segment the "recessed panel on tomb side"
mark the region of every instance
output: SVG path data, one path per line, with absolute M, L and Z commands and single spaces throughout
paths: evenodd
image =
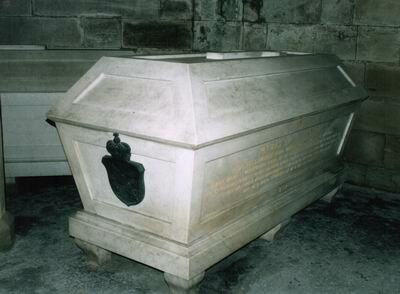
M 97 78 L 72 102 L 75 104 L 88 105 L 98 109 L 109 110 L 116 110 L 134 115 L 136 113 L 154 116 L 172 117 L 174 113 L 174 100 L 175 90 L 173 82 L 165 80 L 152 79 L 148 78 L 131 77 L 102 74 Z
M 338 102 L 329 97 L 330 93 L 353 86 L 343 76 L 336 67 L 328 68 L 304 71 L 283 73 L 210 81 L 205 82 L 207 97 L 208 112 L 211 119 L 217 119 L 226 115 L 233 116 L 237 115 L 252 116 L 253 120 L 258 113 L 263 113 L 263 120 L 286 117 L 289 113 L 291 116 L 313 111 L 319 111 Z M 266 109 L 268 114 L 271 114 L 269 110 L 273 110 L 276 117 L 266 115 Z M 325 95 L 324 99 L 320 98 Z
M 95 202 L 98 207 L 98 211 L 110 211 L 110 214 L 115 209 L 116 214 L 103 216 L 119 221 L 119 218 L 124 218 L 124 215 L 129 215 L 133 218 L 138 217 L 150 218 L 156 220 L 166 223 L 171 223 L 174 209 L 174 203 L 175 199 L 173 198 L 175 185 L 174 177 L 175 173 L 175 163 L 170 161 L 139 154 L 132 150 L 131 160 L 142 164 L 144 168 L 144 180 L 145 192 L 143 201 L 136 205 L 128 206 L 118 199 L 111 187 L 108 175 L 105 167 L 102 163 L 102 158 L 109 154 L 104 146 L 99 146 L 81 142 L 75 142 L 75 147 L 80 157 L 85 159 L 80 162 L 90 193 L 91 199 Z

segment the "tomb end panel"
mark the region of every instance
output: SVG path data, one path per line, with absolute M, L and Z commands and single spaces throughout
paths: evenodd
M 106 146 L 107 142 L 114 139 L 112 133 L 66 125 L 57 124 L 66 152 L 84 207 L 85 211 L 104 217 L 135 228 L 178 241 L 185 241 L 187 233 L 186 225 L 187 221 L 181 212 L 186 202 L 190 202 L 187 190 L 191 188 L 179 183 L 191 182 L 191 172 L 186 172 L 186 168 L 191 170 L 191 163 L 187 156 L 176 151 L 174 147 L 122 135 L 119 135 L 119 139 L 130 146 L 130 164 L 141 165 L 144 184 L 144 198 L 136 204 L 125 203 L 115 190 L 108 170 L 104 163 L 104 157 L 112 158 Z M 179 170 L 183 170 L 189 179 L 177 179 L 180 175 Z M 126 172 L 117 170 L 116 175 L 121 176 Z M 112 168 L 119 168 L 118 164 Z

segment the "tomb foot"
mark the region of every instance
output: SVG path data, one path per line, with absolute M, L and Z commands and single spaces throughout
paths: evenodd
M 321 198 L 324 201 L 328 203 L 332 203 L 333 200 L 337 193 L 341 188 L 341 186 L 339 186 L 337 187 L 331 191 Z
M 273 241 L 278 233 L 279 232 L 283 230 L 290 222 L 291 218 L 289 218 L 280 223 L 276 226 L 261 236 L 259 237 L 262 239 L 269 241 Z
M 14 219 L 13 217 L 10 213 L 6 212 L 0 217 L 0 251 L 7 250 L 11 248 L 14 242 Z
M 77 246 L 87 255 L 88 262 L 93 265 L 98 266 L 102 265 L 110 261 L 111 259 L 112 253 L 109 251 L 95 245 L 74 237 L 74 241 Z
M 198 293 L 199 289 L 200 282 L 203 280 L 205 272 L 203 272 L 198 275 L 188 280 L 179 277 L 168 273 L 164 273 L 164 278 L 169 288 L 171 294 L 194 294 Z

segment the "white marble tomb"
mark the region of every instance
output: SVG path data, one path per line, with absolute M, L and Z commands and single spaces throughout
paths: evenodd
M 337 58 L 331 55 L 249 54 L 213 54 L 206 54 L 146 57 L 138 58 L 104 57 L 85 74 L 48 113 L 48 118 L 55 121 L 85 209 L 70 218 L 69 231 L 87 251 L 96 251 L 100 260 L 107 260 L 109 252 L 117 253 L 165 272 L 165 278 L 173 293 L 194 291 L 204 275 L 205 270 L 231 253 L 285 221 L 298 211 L 341 185 L 342 170 L 340 157 L 356 111 L 367 96 L 366 92 L 352 81 Z

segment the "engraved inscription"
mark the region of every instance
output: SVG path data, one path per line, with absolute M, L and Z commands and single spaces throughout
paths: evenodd
M 339 142 L 341 133 L 337 127 L 331 128 L 327 131 L 328 123 L 313 127 L 288 136 L 276 139 L 258 146 L 211 161 L 206 164 L 206 170 L 204 190 L 204 201 L 202 207 L 202 218 L 232 206 L 236 203 L 265 192 L 270 189 L 277 187 L 280 193 L 292 188 L 290 184 L 290 175 L 294 176 L 305 169 L 320 165 L 322 161 L 333 159 L 336 155 L 336 149 Z

